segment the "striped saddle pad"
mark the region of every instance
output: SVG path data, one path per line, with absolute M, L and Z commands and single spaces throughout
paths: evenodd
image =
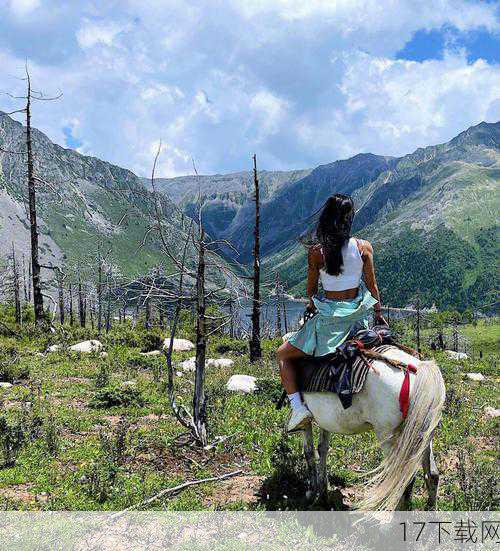
M 336 371 L 335 376 L 332 376 L 331 363 L 328 359 L 317 360 L 317 364 L 314 368 L 302 383 L 302 392 L 331 392 L 338 393 L 355 394 L 361 391 L 364 385 L 371 363 L 369 359 L 365 360 L 359 356 L 352 363 L 348 362 L 344 362 L 336 367 Z M 396 347 L 389 345 L 383 345 L 372 348 L 381 354 Z M 339 389 L 339 381 L 348 382 Z

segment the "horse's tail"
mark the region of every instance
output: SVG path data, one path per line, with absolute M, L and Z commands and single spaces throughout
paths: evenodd
M 432 437 L 433 432 L 440 420 L 445 397 L 445 388 L 443 379 L 438 366 L 433 360 L 419 363 L 413 385 L 407 417 L 393 437 L 394 443 L 390 451 L 379 466 L 370 475 L 365 487 L 364 497 L 356 504 L 356 508 L 366 510 L 395 510 L 407 486 L 414 476 L 422 461 L 422 456 Z

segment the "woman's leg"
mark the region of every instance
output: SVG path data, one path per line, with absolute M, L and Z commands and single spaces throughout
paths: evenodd
M 277 353 L 280 366 L 280 375 L 283 386 L 288 395 L 298 392 L 297 377 L 297 371 L 296 360 L 307 357 L 307 354 L 285 341 L 278 349 Z
M 296 360 L 308 356 L 305 353 L 286 342 L 279 348 L 277 353 L 280 365 L 280 374 L 283 386 L 288 396 L 292 410 L 292 414 L 288 424 L 288 431 L 291 432 L 304 429 L 311 422 L 312 416 L 310 412 L 302 402 L 297 383 L 297 369 Z

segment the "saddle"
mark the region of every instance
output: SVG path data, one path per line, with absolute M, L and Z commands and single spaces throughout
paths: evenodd
M 372 328 L 360 330 L 339 346 L 333 354 L 321 357 L 305 358 L 300 361 L 298 384 L 301 392 L 333 392 L 337 394 L 344 408 L 347 409 L 352 403 L 353 395 L 362 389 L 369 370 L 373 369 L 372 364 L 373 359 L 380 359 L 398 368 L 406 369 L 406 365 L 395 360 L 391 360 L 384 356 L 383 352 L 394 346 L 414 355 L 419 356 L 416 351 L 396 342 L 390 329 L 387 325 L 379 325 Z M 281 407 L 281 400 L 277 406 Z

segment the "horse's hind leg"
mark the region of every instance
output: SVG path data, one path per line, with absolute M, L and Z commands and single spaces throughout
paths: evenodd
M 411 500 L 412 493 L 416 478 L 415 475 L 408 484 L 405 489 L 403 495 L 400 500 L 398 504 L 397 509 L 403 511 L 410 510 Z
M 312 424 L 310 424 L 303 430 L 303 441 L 304 453 L 308 471 L 308 477 L 309 489 L 306 495 L 308 498 L 315 497 L 318 491 L 318 474 L 316 458 L 316 453 L 314 444 Z
M 422 465 L 423 465 L 425 483 L 428 492 L 427 509 L 432 510 L 436 509 L 438 489 L 439 487 L 439 472 L 436 465 L 433 452 L 432 441 L 432 436 L 429 443 L 429 444 L 424 452 Z
M 321 499 L 327 499 L 328 493 L 328 481 L 327 462 L 330 440 L 330 433 L 322 428 L 320 432 L 318 447 L 319 461 L 318 484 L 318 497 Z

